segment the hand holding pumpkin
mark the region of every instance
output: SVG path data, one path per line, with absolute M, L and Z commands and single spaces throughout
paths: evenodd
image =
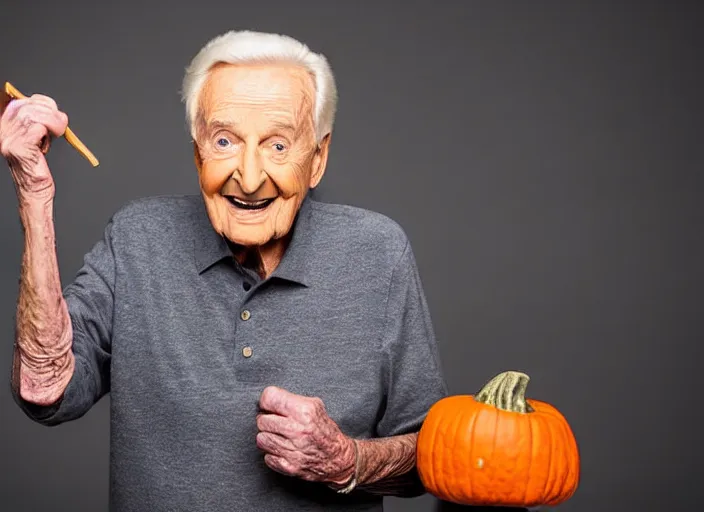
M 450 396 L 437 402 L 431 407 L 419 433 L 417 445 L 417 467 L 422 483 L 430 493 L 441 499 L 464 505 L 502 506 L 513 507 L 555 506 L 569 499 L 577 489 L 580 473 L 580 461 L 577 443 L 569 425 L 561 413 L 554 407 L 544 402 L 524 398 L 529 376 L 519 372 L 505 372 L 492 379 L 475 396 L 467 395 Z
M 308 397 L 294 394 L 280 388 L 272 386 L 265 388 L 258 404 L 262 412 L 257 417 L 257 425 L 259 432 L 256 437 L 257 446 L 265 452 L 264 460 L 269 467 L 278 472 L 310 481 L 315 481 L 342 485 L 353 476 L 355 462 L 354 441 L 342 433 L 337 425 L 329 416 L 322 401 L 316 397 Z

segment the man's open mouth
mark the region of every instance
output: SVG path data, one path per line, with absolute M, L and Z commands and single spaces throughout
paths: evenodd
M 271 204 L 276 198 L 271 198 L 254 201 L 249 201 L 240 199 L 233 196 L 225 196 L 230 203 L 236 207 L 241 209 L 252 210 L 260 210 L 265 208 Z

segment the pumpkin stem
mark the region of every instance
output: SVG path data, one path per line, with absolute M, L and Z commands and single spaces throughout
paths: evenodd
M 515 371 L 506 371 L 496 376 L 487 383 L 475 396 L 475 400 L 482 403 L 493 406 L 499 409 L 512 412 L 527 413 L 535 411 L 526 401 L 525 394 L 530 377 L 524 373 Z

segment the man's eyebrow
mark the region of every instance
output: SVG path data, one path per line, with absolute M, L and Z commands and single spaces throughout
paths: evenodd
M 287 121 L 273 121 L 272 126 L 276 129 L 283 131 L 287 131 L 296 132 L 296 130 L 295 126 L 291 123 Z
M 238 126 L 236 122 L 224 119 L 212 119 L 207 124 L 207 129 L 210 131 L 221 129 L 227 129 L 236 130 Z M 286 121 L 274 121 L 270 124 L 272 129 L 282 131 L 287 131 L 292 133 L 296 133 L 296 128 L 293 123 Z
M 212 119 L 206 123 L 207 128 L 211 131 L 213 130 L 231 128 L 237 128 L 237 123 L 228 120 L 218 119 Z

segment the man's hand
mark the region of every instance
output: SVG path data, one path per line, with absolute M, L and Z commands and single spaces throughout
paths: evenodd
M 258 433 L 256 439 L 257 446 L 265 452 L 264 460 L 269 467 L 278 472 L 307 480 L 339 485 L 343 485 L 352 478 L 355 468 L 355 454 L 354 441 L 342 433 L 337 425 L 328 415 L 321 399 L 297 395 L 276 387 L 271 386 L 264 389 L 258 405 L 262 411 L 257 417 Z
M 47 201 L 53 199 L 54 185 L 44 154 L 48 151 L 52 135 L 59 136 L 65 132 L 68 122 L 66 114 L 58 110 L 56 103 L 53 99 L 47 96 L 36 94 L 29 98 L 9 100 L 2 91 L 0 126 L 0 154 L 7 159 L 18 194 L 21 200 L 41 199 Z

